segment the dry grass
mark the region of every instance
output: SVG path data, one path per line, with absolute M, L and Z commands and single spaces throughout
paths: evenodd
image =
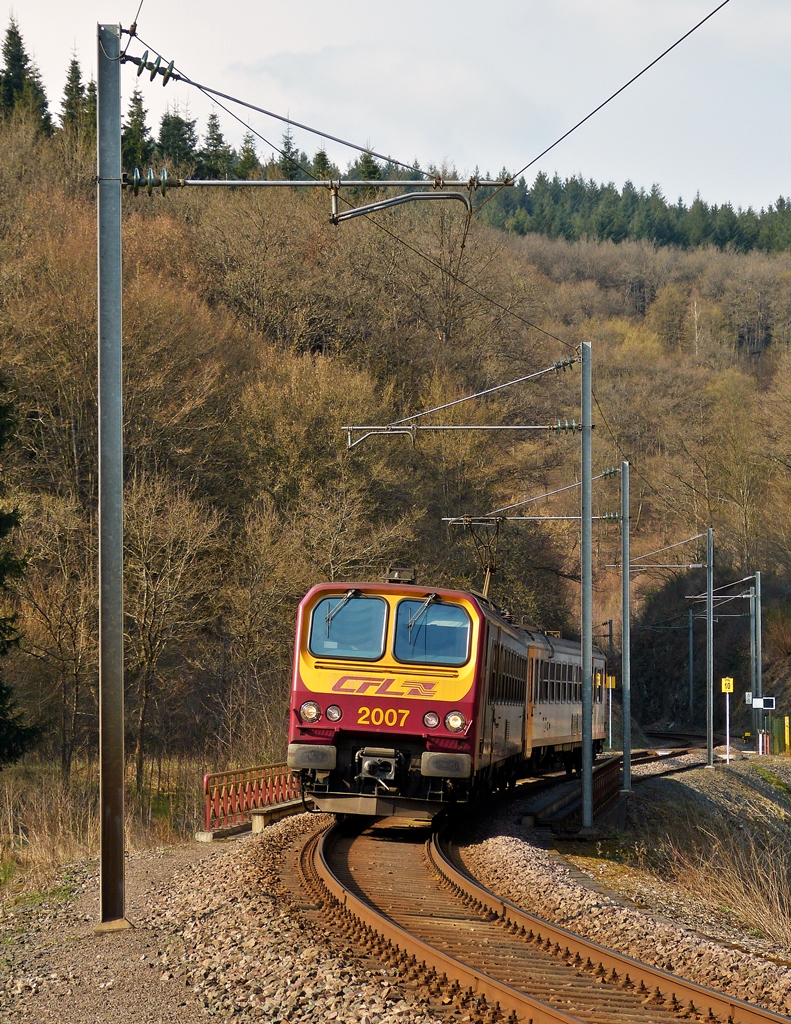
M 0 895 L 44 889 L 51 885 L 64 865 L 82 858 L 99 856 L 99 794 L 97 767 L 84 765 L 74 772 L 69 785 L 65 785 L 57 771 L 47 765 L 6 767 L 0 774 Z M 183 762 L 169 764 L 164 778 L 159 776 L 159 786 L 147 788 L 139 798 L 128 790 L 125 817 L 127 851 L 132 852 L 180 841 L 193 832 L 201 820 L 203 804 L 201 788 L 202 770 L 199 765 Z
M 791 948 L 791 875 L 788 850 L 785 844 L 764 842 L 749 834 L 721 836 L 702 829 L 698 846 L 684 849 L 677 844 L 669 846 L 675 860 L 676 880 L 680 886 L 714 904 L 753 934 L 759 934 L 787 948 Z
M 751 934 L 766 938 L 786 948 L 791 948 L 791 857 L 788 838 L 780 828 L 762 829 L 751 821 L 735 827 L 721 822 L 681 817 L 671 836 L 667 835 L 649 852 L 647 846 L 638 847 L 636 852 L 642 867 L 674 883 L 681 889 L 704 900 Z

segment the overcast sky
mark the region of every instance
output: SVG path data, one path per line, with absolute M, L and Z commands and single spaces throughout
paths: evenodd
M 460 173 L 519 169 L 715 7 L 718 0 L 503 0 L 491 7 L 468 0 L 428 3 L 405 0 L 394 6 L 354 0 L 278 2 L 259 0 L 178 3 L 144 0 L 137 28 L 143 40 L 195 80 L 408 162 L 454 164 Z M 690 202 L 698 191 L 709 202 L 759 207 L 791 194 L 791 0 L 732 0 L 708 23 L 531 170 L 584 177 L 647 188 L 657 182 L 668 199 Z M 40 68 L 53 112 L 58 113 L 67 65 L 75 50 L 87 78 L 95 71 L 96 21 L 131 24 L 140 0 L 0 0 L 6 21 L 14 13 L 27 46 Z M 167 103 L 187 108 L 202 132 L 212 104 L 193 88 L 135 78 L 135 68 L 123 67 L 124 111 L 135 84 L 140 81 L 154 134 Z M 256 131 L 277 144 L 284 126 L 268 118 L 238 110 Z M 218 109 L 226 137 L 237 146 L 245 129 Z M 294 142 L 312 156 L 320 143 L 315 137 L 296 130 Z M 327 152 L 344 169 L 353 153 L 331 144 Z M 140 54 L 144 47 L 136 40 L 130 52 Z M 271 151 L 261 142 L 259 156 Z

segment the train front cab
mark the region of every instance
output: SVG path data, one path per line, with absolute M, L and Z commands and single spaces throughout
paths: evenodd
M 484 633 L 481 609 L 473 597 L 459 592 L 391 584 L 321 585 L 310 591 L 299 605 L 290 709 L 288 765 L 300 774 L 303 789 L 319 810 L 344 814 L 401 815 L 427 820 L 450 803 L 468 800 L 477 733 L 478 674 Z

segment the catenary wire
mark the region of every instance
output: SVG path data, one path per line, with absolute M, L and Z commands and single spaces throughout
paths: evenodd
M 219 107 L 240 124 L 273 150 L 285 158 L 286 153 L 240 117 L 232 110 L 208 94 L 205 88 L 194 82 L 185 76 L 180 75 L 183 80 L 205 94 L 212 104 Z M 306 168 L 289 156 L 295 167 L 314 180 L 319 180 Z M 162 56 L 152 45 L 147 43 L 138 35 L 137 37 L 143 46 L 153 51 L 158 56 Z
M 542 328 L 485 293 L 450 269 L 443 267 L 441 263 L 408 242 L 369 214 L 365 218 L 378 229 L 392 238 L 404 247 L 452 279 L 456 283 L 466 288 L 479 297 L 526 326 L 563 345 L 568 352 L 576 348 L 573 344 Z M 263 135 L 226 106 L 210 95 L 206 88 L 179 73 L 183 80 L 205 94 L 209 99 L 281 156 L 286 156 L 284 151 L 267 139 Z M 289 156 L 296 168 L 313 180 L 320 181 L 313 173 Z M 143 46 L 160 56 L 159 51 L 140 37 L 136 36 Z M 465 224 L 464 241 L 465 243 L 471 220 L 469 214 Z M 341 195 L 340 199 L 350 207 L 353 205 Z M 215 91 L 213 95 L 222 95 Z M 257 109 L 249 104 L 244 105 Z M 372 152 L 367 149 L 362 152 Z
M 389 426 L 397 426 L 407 423 L 412 420 L 438 412 L 468 401 L 488 395 L 518 383 L 523 383 L 543 376 L 554 371 L 556 367 L 549 367 L 504 383 L 493 386 L 471 395 L 466 396 L 392 422 Z
M 630 564 L 635 564 L 641 559 L 655 555 L 674 548 L 688 544 L 705 536 L 705 534 L 701 533 L 694 536 L 659 549 L 654 550 L 635 557 L 630 560 Z
M 408 242 L 372 216 L 367 215 L 366 219 L 381 231 L 450 278 L 502 312 L 514 318 L 524 325 L 563 345 L 567 351 L 574 351 L 575 345 L 535 324 L 477 288 L 458 274 L 442 266 L 440 262 Z M 286 157 L 285 152 L 274 144 L 227 106 L 210 96 L 204 87 L 184 76 L 184 80 L 204 93 L 211 101 L 281 156 Z M 608 422 L 597 397 L 594 391 L 593 397 L 606 428 L 622 458 L 628 458 Z M 290 157 L 296 168 L 308 177 L 316 181 L 320 180 L 306 167 Z M 639 469 L 630 462 L 635 472 L 654 493 L 659 493 Z M 469 212 L 465 222 L 464 243 L 472 220 Z M 159 55 L 157 50 L 138 36 L 141 44 Z M 457 265 L 460 270 L 462 254 L 461 251 Z M 342 195 L 340 200 L 352 206 Z
M 632 461 L 627 455 L 611 427 L 604 413 L 595 391 L 592 390 L 592 396 L 606 429 L 610 436 L 614 446 L 623 460 L 629 462 L 630 467 L 654 494 L 659 495 L 659 491 Z
M 563 345 L 568 352 L 576 349 L 573 344 L 535 324 L 479 289 L 451 269 L 444 268 L 441 263 L 404 239 L 369 214 L 366 219 L 381 231 L 426 262 L 450 277 L 455 283 L 464 287 L 505 314 L 510 316 L 529 328 Z M 182 76 L 186 82 L 205 94 L 208 98 L 244 127 L 281 156 L 286 157 L 285 152 L 269 140 L 232 110 L 213 97 L 224 94 L 211 90 L 193 81 L 186 76 Z M 594 392 L 594 400 L 615 446 L 621 455 L 626 458 L 625 454 L 606 418 Z M 289 156 L 295 167 L 312 180 L 320 180 L 311 171 Z M 471 222 L 469 213 L 465 222 L 463 243 L 457 266 L 460 269 L 464 245 Z M 653 486 L 635 466 L 635 471 L 654 493 L 658 493 Z M 159 55 L 157 50 L 138 35 L 137 37 L 142 45 Z M 257 109 L 253 105 L 237 101 L 253 109 Z M 340 197 L 347 205 L 352 206 L 344 197 Z
M 512 176 L 512 179 L 516 179 L 548 153 L 556 147 L 647 72 L 730 2 L 730 0 L 723 0 L 720 4 L 658 56 L 631 78 L 627 82 L 546 148 Z M 482 201 L 476 209 L 476 213 L 481 209 L 502 190 L 503 186 L 499 186 L 492 194 Z
M 333 141 L 362 153 L 367 153 L 376 158 L 395 165 L 412 171 L 416 170 L 414 164 L 409 164 L 352 142 L 296 121 L 288 117 L 258 106 L 195 81 L 190 78 L 179 69 L 177 69 L 180 79 L 198 89 L 208 96 L 221 98 L 249 109 L 324 138 Z M 419 170 L 420 174 L 428 178 L 434 177 L 430 172 Z M 143 45 L 157 53 L 155 48 L 147 44 L 138 36 Z M 221 103 L 222 109 L 228 110 Z

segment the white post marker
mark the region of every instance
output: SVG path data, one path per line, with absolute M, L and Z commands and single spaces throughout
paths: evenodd
M 729 706 L 730 700 L 730 695 L 734 690 L 734 681 L 732 677 L 723 677 L 721 681 L 722 683 L 722 691 L 726 697 L 726 764 L 729 764 L 730 732 Z

